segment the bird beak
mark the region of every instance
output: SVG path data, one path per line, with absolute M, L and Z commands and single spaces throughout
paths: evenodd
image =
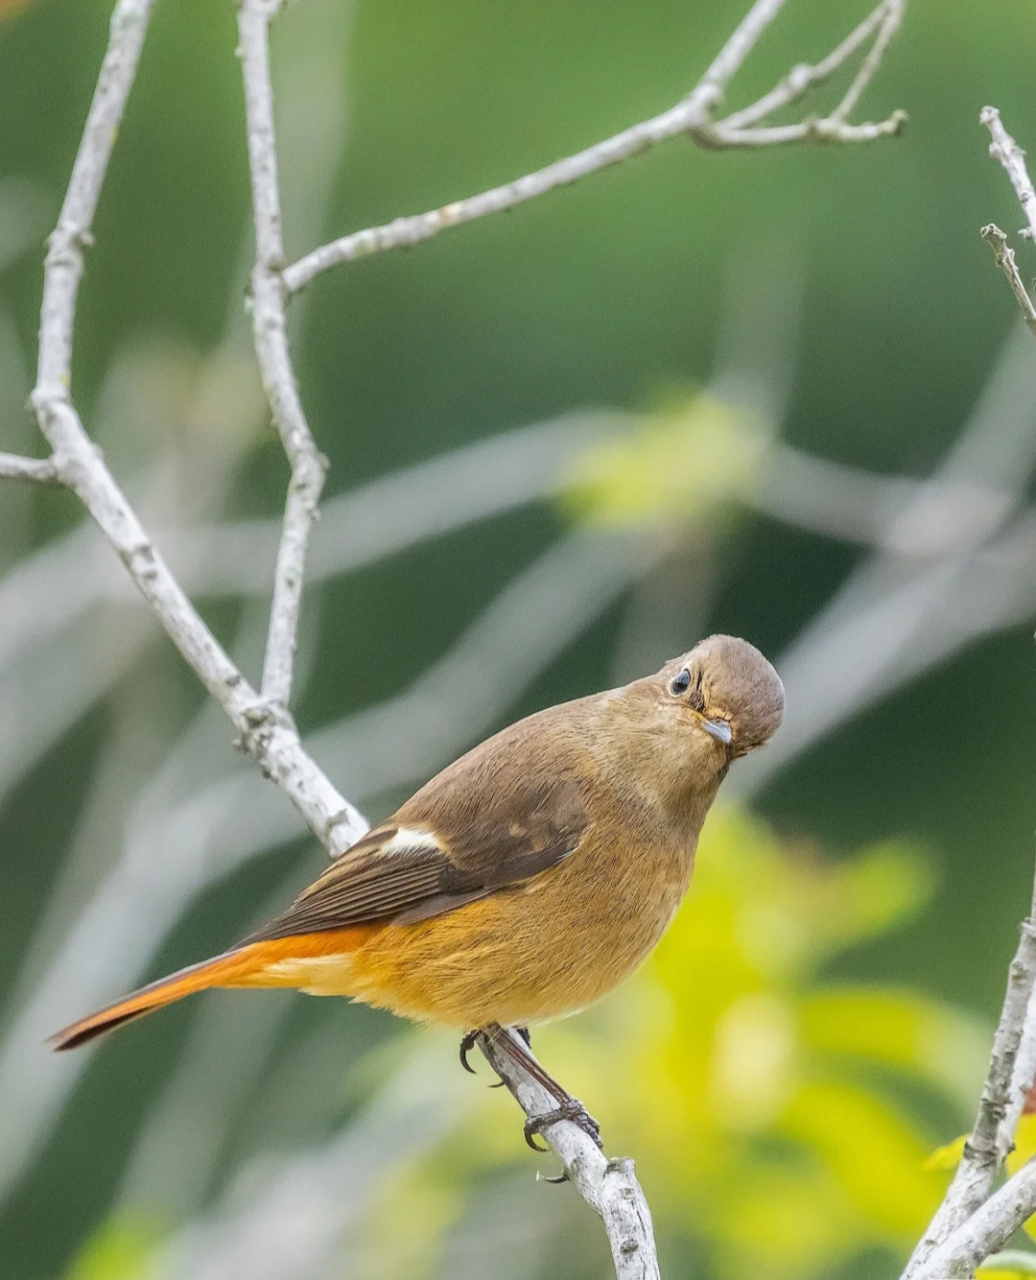
M 732 741 L 732 732 L 730 724 L 724 720 L 716 720 L 702 719 L 702 727 L 714 738 L 725 746 L 729 746 Z

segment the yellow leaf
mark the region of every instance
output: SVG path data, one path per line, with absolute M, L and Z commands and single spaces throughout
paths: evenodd
M 639 527 L 693 519 L 718 502 L 747 493 L 753 485 L 768 442 L 766 434 L 744 415 L 713 397 L 702 394 L 682 403 L 677 410 L 643 417 L 638 429 L 627 438 L 596 447 L 577 457 L 563 490 L 563 504 L 578 518 L 591 523 Z
M 967 1141 L 967 1135 L 963 1134 L 950 1143 L 937 1148 L 928 1156 L 923 1165 L 924 1169 L 928 1171 L 951 1171 L 955 1169 L 962 1159 L 965 1145 Z

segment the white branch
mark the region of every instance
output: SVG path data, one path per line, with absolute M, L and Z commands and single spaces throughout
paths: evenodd
M 1006 1111 L 1027 1009 L 1036 981 L 1036 923 L 1031 916 L 1022 923 L 1018 949 L 1009 969 L 1008 982 L 1000 1020 L 994 1038 L 989 1069 L 981 1097 L 976 1120 L 953 1180 L 940 1207 L 915 1250 L 903 1274 L 905 1280 L 927 1274 L 948 1238 L 968 1221 L 989 1197 L 1003 1157 L 1001 1127 Z M 998 1247 L 1010 1236 L 1009 1232 L 989 1250 Z
M 1036 336 L 1036 309 L 1018 271 L 1013 250 L 1009 247 L 1006 234 L 994 224 L 988 224 L 982 228 L 981 235 L 991 247 L 996 262 L 1006 277 L 1028 327 Z
M 254 691 L 208 629 L 140 523 L 138 517 L 86 433 L 70 398 L 72 337 L 78 288 L 83 266 L 83 247 L 90 242 L 92 221 L 139 56 L 154 0 L 118 0 L 111 23 L 111 36 L 57 228 L 51 237 L 45 265 L 37 383 L 30 400 L 62 481 L 77 494 L 124 563 L 132 579 L 183 656 L 229 716 L 262 769 L 287 794 L 331 853 L 352 843 L 366 828 L 361 815 L 340 795 L 305 752 L 289 718 Z
M 798 100 L 813 88 L 825 82 L 869 39 L 875 36 L 875 42 L 846 95 L 828 118 L 831 122 L 844 120 L 878 69 L 885 49 L 902 21 L 903 0 L 889 0 L 875 8 L 830 54 L 815 65 L 798 64 L 775 88 L 751 105 L 727 116 L 722 123 L 723 130 L 739 133 Z
M 290 354 L 285 313 L 285 290 L 280 276 L 284 263 L 268 34 L 269 24 L 280 8 L 280 0 L 241 0 L 238 17 L 257 258 L 251 276 L 253 336 L 257 361 L 274 422 L 292 468 L 278 551 L 261 688 L 263 697 L 276 708 L 286 709 L 290 696 L 307 549 L 324 482 L 326 461 L 316 448 L 299 396 Z
M 1030 993 L 1024 1017 L 1022 1033 L 1006 1098 L 1004 1113 L 999 1126 L 997 1141 L 999 1161 L 1003 1162 L 1013 1149 L 1016 1129 L 1036 1081 L 1036 985 Z M 1036 919 L 1036 903 L 1032 916 Z
M 56 465 L 52 459 L 36 459 L 0 452 L 0 480 L 11 479 L 59 486 L 62 482 Z
M 905 1269 L 904 1280 L 940 1280 L 944 1277 L 971 1276 L 976 1266 L 1003 1246 L 1036 1208 L 1036 1167 L 1031 1163 L 997 1192 L 991 1195 L 997 1174 L 1012 1146 L 1014 1133 L 1036 1070 L 1036 888 L 1028 918 L 1022 923 L 1019 947 L 1009 969 L 1007 989 L 976 1121 L 948 1192 Z M 992 134 L 991 155 L 1004 166 L 1028 219 L 1028 236 L 1036 235 L 1036 196 L 1024 162 L 1024 153 L 1004 128 L 995 108 L 986 107 L 979 118 Z M 1036 310 L 1019 274 L 1005 234 L 992 223 L 981 230 L 1010 285 L 1030 330 L 1036 334 Z
M 990 1197 L 929 1256 L 924 1264 L 914 1274 L 916 1280 L 947 1280 L 952 1277 L 971 1277 L 979 1264 L 990 1255 L 998 1251 L 1036 1210 L 1036 1163 L 1030 1161 L 1023 1169 Z
M 289 294 L 297 292 L 322 272 L 334 266 L 381 251 L 416 245 L 450 228 L 509 209 L 637 155 L 675 136 L 686 135 L 704 147 L 716 149 L 768 146 L 804 141 L 847 143 L 869 141 L 898 132 L 906 117 L 901 111 L 878 124 L 849 125 L 844 118 L 875 74 L 886 46 L 900 23 L 903 0 L 884 0 L 841 44 L 816 66 L 800 65 L 778 86 L 752 106 L 713 123 L 712 114 L 730 82 L 786 1 L 758 0 L 689 95 L 668 111 L 635 125 L 595 145 L 506 184 L 418 215 L 398 218 L 391 223 L 355 232 L 313 250 L 283 271 L 283 285 Z M 829 78 L 872 35 L 876 41 L 848 93 L 831 116 L 768 129 L 747 128 Z
M 1025 214 L 1029 226 L 1021 233 L 1031 239 L 1036 239 L 1036 194 L 1025 164 L 1025 152 L 1003 126 L 998 109 L 988 105 L 980 112 L 980 122 L 989 130 L 992 140 L 989 150 L 991 157 L 998 161 L 1005 169 Z
M 609 1159 L 583 1129 L 571 1121 L 559 1121 L 543 1129 L 543 1136 L 562 1164 L 567 1179 L 586 1202 L 602 1219 L 610 1244 L 617 1280 L 660 1280 L 652 1223 L 647 1201 L 635 1176 L 633 1159 Z M 490 1036 L 481 1036 L 478 1043 L 487 1059 L 530 1119 L 542 1118 L 556 1108 L 557 1100 L 522 1067 Z

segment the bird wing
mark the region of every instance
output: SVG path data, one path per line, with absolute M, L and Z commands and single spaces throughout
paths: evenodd
M 496 777 L 484 780 L 500 786 L 464 786 L 475 779 L 446 772 L 401 808 L 393 818 L 371 830 L 331 865 L 281 916 L 246 941 L 268 940 L 382 921 L 409 923 L 438 915 L 503 888 L 519 884 L 557 864 L 578 847 L 588 822 L 582 782 L 572 776 L 540 780 Z

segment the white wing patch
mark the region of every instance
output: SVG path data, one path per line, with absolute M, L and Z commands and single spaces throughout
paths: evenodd
M 394 837 L 379 847 L 381 854 L 390 856 L 406 852 L 422 849 L 440 853 L 444 852 L 441 844 L 434 834 L 426 830 L 414 828 L 400 827 Z

